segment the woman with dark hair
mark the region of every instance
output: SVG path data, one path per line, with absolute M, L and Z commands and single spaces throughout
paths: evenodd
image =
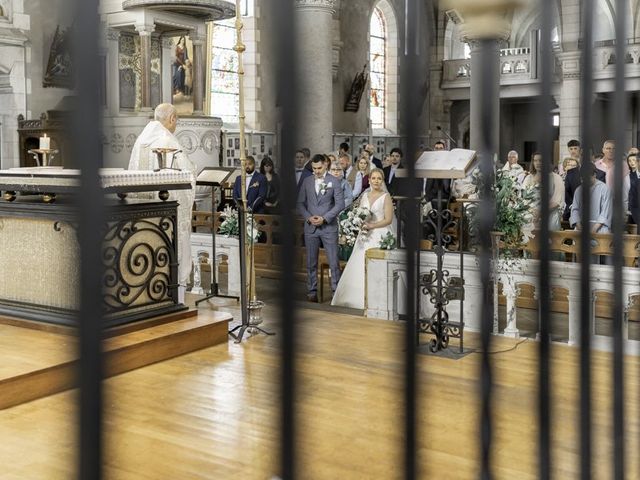
M 186 44 L 186 40 L 184 36 L 181 36 L 175 49 L 175 55 L 172 67 L 173 75 L 173 91 L 174 95 L 178 93 L 185 93 L 185 86 L 186 70 L 188 66 L 188 54 Z
M 280 185 L 279 175 L 275 171 L 274 162 L 266 155 L 262 160 L 260 166 L 260 172 L 267 178 L 267 193 L 265 201 L 265 213 L 269 214 L 273 214 L 277 212 L 278 208 Z
M 561 230 L 561 216 L 565 207 L 564 200 L 564 184 L 561 176 L 554 172 L 550 172 L 549 183 L 549 231 L 557 231 Z M 543 159 L 541 153 L 537 152 L 532 155 L 532 159 L 530 169 L 530 174 L 525 177 L 522 184 L 523 188 L 540 188 L 542 178 L 541 171 Z M 539 226 L 539 222 L 540 212 L 535 210 L 536 226 Z

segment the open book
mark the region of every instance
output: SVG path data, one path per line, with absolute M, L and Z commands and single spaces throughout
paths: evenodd
M 422 178 L 443 178 L 450 179 L 465 178 L 474 166 L 476 158 L 476 152 L 472 150 L 460 149 L 454 149 L 449 151 L 444 150 L 424 152 L 418 159 L 415 164 L 415 176 Z M 408 173 L 407 169 L 398 169 L 395 174 L 399 177 L 407 177 Z

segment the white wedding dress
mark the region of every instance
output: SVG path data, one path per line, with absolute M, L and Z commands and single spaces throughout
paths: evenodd
M 395 222 L 395 215 L 391 224 L 385 227 L 373 229 L 366 233 L 360 232 L 357 238 L 351 255 L 341 276 L 334 296 L 331 305 L 359 309 L 365 309 L 365 251 L 372 248 L 379 248 L 380 240 L 389 232 L 396 234 Z M 378 222 L 384 220 L 384 198 L 390 194 L 384 193 L 370 205 L 369 198 L 369 190 L 362 195 L 360 206 L 369 208 L 372 216 L 367 222 Z

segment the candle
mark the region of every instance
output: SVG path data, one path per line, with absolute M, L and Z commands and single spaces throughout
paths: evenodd
M 47 135 L 45 132 L 44 136 L 39 138 L 39 149 L 42 150 L 49 150 L 50 148 L 50 137 L 47 137 Z

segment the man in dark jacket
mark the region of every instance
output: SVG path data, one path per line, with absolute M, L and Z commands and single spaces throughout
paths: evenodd
M 571 213 L 571 205 L 573 201 L 575 190 L 581 185 L 580 168 L 573 168 L 568 171 L 564 180 L 565 186 L 565 201 L 566 207 L 563 216 L 563 220 L 568 221 Z M 601 170 L 595 168 L 596 175 L 596 179 L 606 183 L 606 173 Z
M 247 206 L 255 213 L 263 213 L 264 205 L 267 193 L 267 181 L 265 176 L 255 170 L 255 160 L 252 156 L 248 156 L 246 160 L 246 187 Z M 236 202 L 241 201 L 241 186 L 242 176 L 237 176 L 235 182 L 233 192 L 233 197 Z

